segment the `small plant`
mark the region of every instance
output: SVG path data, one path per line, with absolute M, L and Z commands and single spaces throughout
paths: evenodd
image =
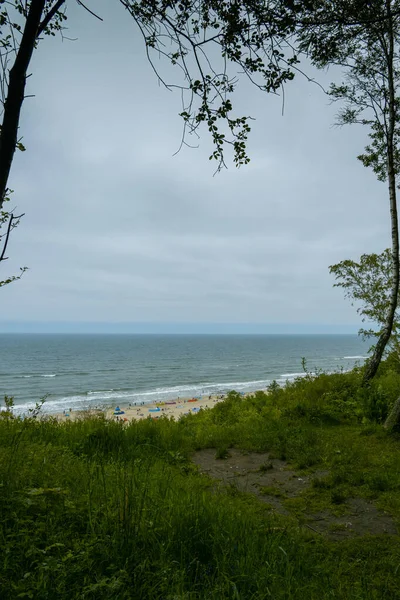
M 335 489 L 337 490 L 332 490 L 331 495 L 331 503 L 336 505 L 340 505 L 345 503 L 346 499 L 346 494 L 342 491 L 344 490 Z
M 375 435 L 377 432 L 377 428 L 376 424 L 372 423 L 373 424 L 366 424 L 364 428 L 360 432 L 360 436 L 368 436 Z
M 227 487 L 226 490 L 229 496 L 232 497 L 238 497 L 242 494 L 241 493 L 236 484 L 231 482 L 230 482 Z
M 230 455 L 229 456 L 228 446 L 226 445 L 220 445 L 216 450 L 215 458 L 218 459 L 227 459 Z
M 48 395 L 44 395 L 38 402 L 35 403 L 35 407 L 28 410 L 29 417 L 35 419 L 39 416 L 42 408 L 47 399 Z
M 272 463 L 271 461 L 267 461 L 267 462 L 263 464 L 259 467 L 259 471 L 263 473 L 267 472 L 273 469 L 274 468 Z
M 329 489 L 332 487 L 332 483 L 330 479 L 331 478 L 323 478 L 315 477 L 312 481 L 312 485 L 314 488 L 321 489 Z
M 389 490 L 392 488 L 392 484 L 390 480 L 387 475 L 378 473 L 371 476 L 367 479 L 367 483 L 370 489 L 375 492 L 384 492 Z
M 346 531 L 348 527 L 347 527 L 346 523 L 331 523 L 329 526 L 329 530 L 332 532 L 337 532 Z
M 279 488 L 272 486 L 265 486 L 260 488 L 260 493 L 263 495 L 276 497 L 280 497 L 284 496 L 283 492 Z
M 13 417 L 14 399 L 12 396 L 9 396 L 5 395 L 4 398 L 5 410 L 0 410 L 0 417 L 7 418 Z
M 282 389 L 276 380 L 274 380 L 267 386 L 267 390 L 269 394 L 273 394 L 278 392 Z

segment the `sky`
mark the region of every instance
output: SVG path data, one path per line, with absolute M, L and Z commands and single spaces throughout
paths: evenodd
M 367 129 L 356 126 L 341 128 L 334 126 L 338 105 L 332 105 L 319 87 L 300 76 L 286 86 L 283 116 L 282 97 L 263 94 L 241 78 L 233 99 L 238 113 L 253 116 L 248 146 L 251 163 L 238 169 L 228 159 L 228 169 L 215 175 L 216 163 L 208 159 L 213 147 L 205 127 L 195 149 L 184 147 L 177 155 L 182 131 L 180 95 L 161 86 L 146 59 L 144 44 L 137 26 L 117 1 L 96 0 L 95 10 L 103 19 L 102 23 L 73 2 L 68 3 L 67 35 L 75 41 L 44 38 L 32 59 L 27 98 L 24 102 L 20 130 L 27 152 L 16 154 L 9 184 L 14 191 L 12 204 L 26 214 L 8 245 L 9 260 L 2 265 L 2 277 L 16 272 L 21 265 L 30 268 L 19 282 L 0 288 L 0 331 L 117 331 L 323 333 L 356 332 L 361 325 L 359 317 L 340 289 L 334 288 L 328 266 L 347 258 L 357 259 L 362 253 L 380 252 L 391 244 L 387 190 L 356 158 L 367 142 Z M 164 61 L 156 59 L 160 72 L 171 80 L 180 77 Z M 325 87 L 338 73 L 320 72 L 316 76 Z

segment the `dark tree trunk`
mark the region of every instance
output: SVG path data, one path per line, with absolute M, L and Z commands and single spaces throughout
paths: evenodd
M 7 185 L 18 137 L 18 129 L 21 109 L 24 98 L 27 70 L 30 62 L 37 38 L 46 0 L 32 0 L 26 20 L 21 42 L 12 68 L 9 75 L 9 82 L 6 100 L 4 106 L 3 120 L 0 133 L 0 211 L 6 195 Z

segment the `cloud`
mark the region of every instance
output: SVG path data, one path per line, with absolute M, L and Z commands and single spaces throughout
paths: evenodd
M 98 9 L 106 18 L 102 26 L 71 4 L 70 34 L 79 36 L 76 42 L 44 39 L 35 57 L 29 87 L 36 97 L 25 100 L 21 128 L 28 152 L 17 155 L 12 174 L 13 200 L 26 215 L 10 244 L 7 274 L 25 264 L 31 268 L 20 282 L 2 289 L 3 314 L 10 320 L 98 321 L 247 322 L 330 324 L 358 322 L 355 312 L 332 285 L 327 266 L 345 258 L 383 249 L 390 244 L 386 189 L 355 158 L 366 143 L 366 130 L 332 128 L 336 107 L 330 106 L 319 88 L 299 77 L 286 88 L 283 117 L 282 98 L 265 96 L 246 83 L 235 94 L 238 113 L 255 115 L 248 147 L 252 163 L 238 170 L 232 167 L 214 177 L 215 165 L 208 158 L 213 148 L 205 130 L 196 149 L 183 148 L 177 156 L 173 156 L 181 140 L 180 97 L 159 86 L 145 58 L 143 42 L 126 13 L 102 1 Z M 325 86 L 337 73 L 317 74 Z

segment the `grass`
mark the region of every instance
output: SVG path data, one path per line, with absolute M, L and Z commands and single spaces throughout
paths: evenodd
M 384 368 L 369 390 L 360 390 L 360 372 L 300 379 L 283 389 L 274 387 L 269 395 L 258 393 L 245 400 L 233 392 L 225 402 L 176 422 L 165 418 L 135 422 L 127 426 L 97 418 L 65 423 L 34 418 L 22 420 L 3 414 L 0 421 L 0 595 L 3 600 L 25 598 L 42 600 L 109 599 L 182 600 L 207 599 L 364 600 L 400 599 L 398 584 L 400 544 L 398 536 L 376 535 L 336 542 L 299 526 L 299 517 L 306 511 L 327 511 L 342 515 L 348 498 L 365 498 L 390 514 L 400 525 L 400 468 L 399 437 L 385 433 L 380 424 L 400 388 L 400 375 Z M 284 518 L 255 497 L 226 488 L 213 486 L 208 478 L 200 474 L 189 458 L 195 450 L 213 447 L 221 460 L 232 446 L 247 451 L 267 452 L 312 477 L 312 484 L 299 498 L 281 499 L 290 514 Z M 271 462 L 260 470 L 269 472 Z M 333 524 L 332 530 L 344 528 Z
M 275 486 L 264 486 L 260 488 L 260 493 L 263 495 L 267 495 L 275 497 L 281 497 L 285 496 L 281 489 Z

